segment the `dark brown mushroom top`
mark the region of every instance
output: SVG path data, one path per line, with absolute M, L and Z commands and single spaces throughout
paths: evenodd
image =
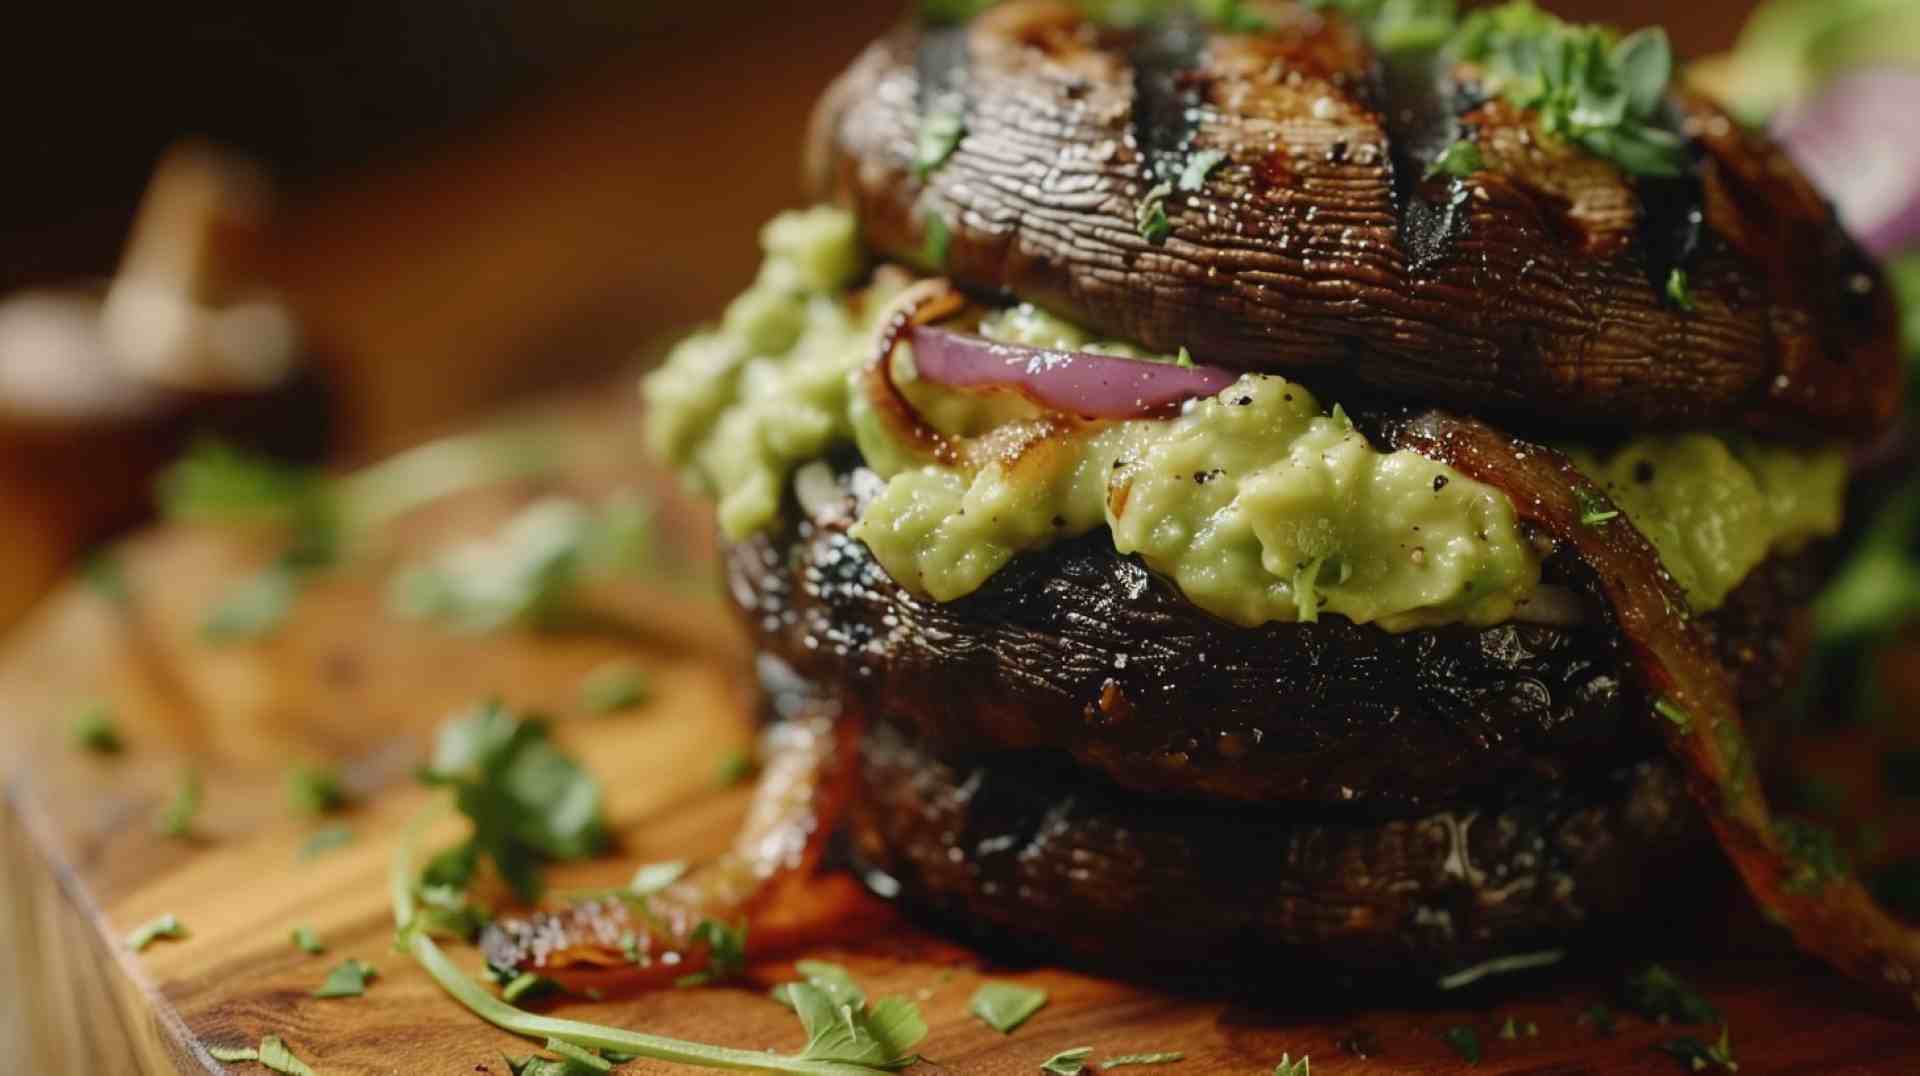
M 1690 146 L 1693 174 L 1677 179 L 1637 178 L 1574 144 L 1540 133 L 1531 114 L 1485 92 L 1469 67 L 1378 55 L 1341 16 L 1298 9 L 1261 33 L 1217 33 L 1177 20 L 1134 31 L 1093 24 L 1071 3 L 1014 0 L 961 27 L 906 27 L 871 46 L 822 101 L 814 138 L 817 183 L 857 212 L 866 242 L 879 256 L 923 262 L 945 236 L 944 272 L 966 288 L 1033 301 L 1104 333 L 1222 365 L 1271 371 L 1471 412 L 1600 427 L 1741 427 L 1774 433 L 1860 435 L 1883 426 L 1898 408 L 1897 314 L 1880 272 L 1839 227 L 1828 205 L 1779 150 L 1698 97 L 1676 92 L 1668 107 Z M 1156 187 L 1208 150 L 1226 155 L 1197 188 L 1163 195 L 1170 231 L 1156 243 L 1137 224 Z M 916 169 L 916 144 L 925 114 L 957 108 L 966 134 L 936 169 Z M 1425 175 L 1436 154 L 1460 138 L 1476 144 L 1485 165 L 1464 179 Z M 1685 271 L 1691 304 L 1668 296 L 1672 270 Z

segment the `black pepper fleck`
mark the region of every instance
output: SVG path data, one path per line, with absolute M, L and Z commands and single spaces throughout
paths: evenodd
M 1445 475 L 1436 475 L 1433 481 L 1432 487 L 1433 491 L 1437 493 L 1444 489 L 1449 480 Z

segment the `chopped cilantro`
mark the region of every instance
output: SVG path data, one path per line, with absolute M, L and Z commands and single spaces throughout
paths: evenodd
M 1122 1055 L 1101 1060 L 1098 1067 L 1103 1071 L 1121 1067 L 1138 1066 L 1151 1066 L 1175 1063 L 1184 1060 L 1184 1053 L 1175 1051 Z
M 1273 1076 L 1311 1076 L 1310 1056 L 1305 1054 L 1296 1060 L 1291 1058 L 1291 1054 L 1283 1054 L 1282 1059 L 1273 1072 Z
M 929 109 L 922 118 L 915 142 L 914 170 L 917 176 L 924 179 L 946 162 L 958 147 L 966 132 L 966 127 L 962 101 L 954 97 L 948 97 Z
M 1078 1047 L 1061 1051 L 1041 1063 L 1040 1071 L 1051 1076 L 1080 1076 L 1092 1051 L 1092 1047 Z
M 136 952 L 143 951 L 156 940 L 163 939 L 177 940 L 189 936 L 186 928 L 174 914 L 168 913 L 159 916 L 141 925 L 128 934 L 125 940 L 126 946 Z
M 81 748 L 99 754 L 118 754 L 124 746 L 112 708 L 106 703 L 97 701 L 84 706 L 72 720 L 69 731 L 74 743 Z
M 210 1056 L 219 1061 L 227 1063 L 237 1063 L 258 1061 L 260 1056 L 258 1049 L 252 1046 L 236 1047 L 209 1046 L 208 1051 Z
M 1182 345 L 1177 352 L 1175 364 L 1182 368 L 1192 368 L 1194 365 L 1194 361 L 1189 349 Z
M 303 861 L 309 860 L 344 846 L 353 840 L 353 830 L 344 826 L 330 826 L 316 831 L 304 842 L 298 853 L 298 858 Z
M 1632 974 L 1626 979 L 1623 990 L 1623 999 L 1628 1008 L 1649 1019 L 1687 1024 L 1702 1024 L 1720 1022 L 1721 1013 L 1690 985 L 1660 965 L 1654 964 Z
M 681 977 L 675 985 L 684 987 L 719 983 L 738 977 L 746 966 L 747 927 L 745 923 L 734 925 L 711 919 L 703 919 L 694 928 L 690 938 L 697 944 L 704 945 L 708 951 L 708 965 L 704 970 Z
M 293 1055 L 278 1036 L 269 1035 L 263 1038 L 258 1050 L 258 1060 L 264 1067 L 287 1076 L 318 1076 L 313 1069 Z
M 202 625 L 202 636 L 207 642 L 217 644 L 261 639 L 272 634 L 283 625 L 290 614 L 303 584 L 302 572 L 283 564 L 275 564 L 258 572 L 231 589 L 213 606 Z
M 526 972 L 515 976 L 503 985 L 501 998 L 511 1004 L 516 1004 L 524 998 L 550 992 L 558 985 L 552 980 L 531 972 Z
M 1481 1048 L 1477 1032 L 1471 1027 L 1457 1025 L 1446 1028 L 1440 1036 L 1454 1050 L 1457 1055 L 1470 1064 L 1477 1064 L 1482 1058 Z
M 402 616 L 443 622 L 463 631 L 483 633 L 514 625 L 542 628 L 553 626 L 571 612 L 585 564 L 596 537 L 596 520 L 578 501 L 550 497 L 528 506 L 491 537 L 464 542 L 431 561 L 404 569 L 394 579 L 389 592 L 389 606 Z
M 1684 269 L 1675 266 L 1670 271 L 1665 284 L 1665 293 L 1670 302 L 1682 310 L 1692 312 L 1695 308 L 1689 285 L 1688 275 Z
M 1173 185 L 1168 182 L 1161 182 L 1150 188 L 1139 202 L 1136 212 L 1136 227 L 1139 235 L 1151 244 L 1158 245 L 1164 243 L 1171 233 L 1171 224 L 1165 210 L 1165 201 L 1173 192 Z
M 650 694 L 650 685 L 645 670 L 632 661 L 617 660 L 602 665 L 591 671 L 582 682 L 580 690 L 581 703 L 590 712 L 603 715 L 616 713 L 630 709 L 646 701 Z
M 1619 38 L 1606 27 L 1571 24 L 1538 9 L 1528 0 L 1510 0 L 1505 4 L 1477 10 L 1464 17 L 1448 47 L 1455 56 L 1482 66 L 1490 88 L 1518 106 L 1533 110 L 1543 133 L 1564 137 L 1636 176 L 1672 177 L 1682 175 L 1688 162 L 1684 140 L 1664 126 L 1665 98 L 1674 65 L 1665 31 L 1650 27 Z
M 1586 526 L 1595 526 L 1615 519 L 1621 514 L 1604 495 L 1582 483 L 1574 486 L 1575 496 L 1581 510 L 1580 523 Z
M 1790 893 L 1816 893 L 1832 881 L 1846 876 L 1850 869 L 1845 855 L 1831 831 L 1817 824 L 1799 818 L 1783 817 L 1774 820 L 1773 830 L 1794 870 L 1783 883 Z
M 809 983 L 788 984 L 788 997 L 809 1039 L 799 1057 L 809 1060 L 828 1061 L 888 1070 L 906 1066 L 918 1059 L 910 1050 L 926 1036 L 927 1028 L 916 1006 L 900 997 L 884 998 L 869 1007 L 845 1001 L 836 1004 L 825 991 Z
M 1043 990 L 1005 981 L 990 981 L 981 985 L 970 1000 L 969 1011 L 989 1026 L 1004 1034 L 1010 1034 L 1048 1003 L 1048 993 Z
M 844 967 L 829 962 L 802 960 L 795 963 L 795 968 L 803 977 L 804 982 L 822 991 L 834 1005 L 864 1006 L 866 1002 L 865 994 Z M 771 997 L 792 1009 L 794 1003 L 786 988 L 789 984 L 775 986 Z
M 414 927 L 431 935 L 471 940 L 484 928 L 489 919 L 486 910 L 470 900 L 461 887 L 445 884 L 420 884 L 415 891 L 420 907 L 418 919 Z
M 326 947 L 312 928 L 308 926 L 302 925 L 294 928 L 291 932 L 291 942 L 297 948 L 310 955 L 317 955 L 325 952 Z
M 1684 732 L 1691 732 L 1692 722 L 1691 715 L 1671 699 L 1662 696 L 1655 699 L 1653 706 L 1656 713 L 1680 728 Z
M 731 787 L 742 783 L 753 777 L 758 772 L 758 764 L 751 754 L 742 750 L 735 750 L 723 756 L 716 768 L 717 782 L 724 787 Z
M 1424 177 L 1430 179 L 1442 174 L 1458 179 L 1463 179 L 1485 168 L 1485 161 L 1477 145 L 1462 138 L 1451 143 L 1427 166 Z
M 1717 1042 L 1707 1044 L 1690 1037 L 1681 1037 L 1658 1044 L 1657 1049 L 1683 1062 L 1690 1071 L 1700 1072 L 1711 1068 L 1729 1072 L 1738 1071 L 1739 1066 L 1734 1058 L 1729 1037 L 1729 1028 L 1724 1024 Z
M 923 217 L 924 231 L 922 259 L 928 268 L 938 271 L 946 267 L 951 245 L 951 231 L 945 219 L 937 210 L 928 209 Z
M 324 479 L 318 472 L 240 450 L 218 441 L 204 439 L 190 448 L 185 455 L 160 474 L 156 491 L 162 513 L 171 519 L 211 522 L 295 523 L 302 517 L 320 510 L 319 503 L 325 500 Z
M 297 813 L 312 816 L 318 816 L 340 809 L 348 800 L 338 771 L 334 767 L 323 765 L 297 764 L 289 769 L 285 781 L 286 795 L 290 806 Z
M 375 968 L 356 959 L 350 958 L 331 969 L 323 985 L 311 993 L 313 997 L 325 999 L 363 996 L 367 983 L 378 973 Z
M 1514 1018 L 1510 1014 L 1503 1023 L 1498 1033 L 1498 1037 L 1503 1040 L 1516 1040 L 1519 1036 L 1518 1026 Z
M 542 888 L 537 867 L 544 859 L 581 859 L 598 851 L 605 839 L 599 786 L 592 776 L 552 745 L 543 722 L 517 718 L 496 702 L 489 702 L 442 725 L 431 761 L 419 774 L 424 783 L 452 788 L 456 806 L 474 825 L 470 841 L 437 859 L 429 869 L 429 884 L 464 886 L 481 857 L 488 858 L 520 899 L 531 902 Z
M 1221 150 L 1213 149 L 1195 152 L 1188 157 L 1177 183 L 1177 189 L 1183 192 L 1196 192 L 1203 189 L 1210 174 L 1227 159 L 1227 154 Z
M 189 768 L 184 771 L 172 797 L 156 820 L 156 831 L 162 835 L 174 838 L 184 838 L 190 835 L 194 819 L 202 804 L 202 783 L 197 770 Z

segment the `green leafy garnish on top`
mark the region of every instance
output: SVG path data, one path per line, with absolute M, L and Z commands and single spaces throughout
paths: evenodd
M 323 999 L 363 996 L 367 983 L 378 973 L 374 967 L 358 960 L 350 958 L 331 969 L 323 985 L 313 992 L 312 997 Z
M 497 702 L 488 702 L 442 725 L 431 760 L 419 775 L 425 783 L 452 788 L 456 805 L 474 826 L 470 840 L 435 859 L 426 872 L 427 884 L 465 886 L 482 859 L 489 860 L 520 899 L 532 902 L 541 892 L 540 864 L 545 860 L 582 858 L 596 853 L 606 841 L 599 786 L 593 777 L 551 743 L 544 723 L 518 717 Z

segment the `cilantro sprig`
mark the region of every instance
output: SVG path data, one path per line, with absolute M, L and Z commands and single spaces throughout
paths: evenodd
M 593 777 L 553 745 L 543 722 L 519 718 L 497 702 L 488 702 L 442 725 L 430 763 L 419 774 L 424 783 L 453 789 L 456 807 L 473 823 L 472 838 L 435 859 L 423 880 L 432 885 L 459 887 L 467 884 L 482 859 L 490 861 L 519 898 L 531 902 L 541 891 L 540 864 L 548 859 L 581 859 L 600 850 L 605 840 L 600 787 Z

